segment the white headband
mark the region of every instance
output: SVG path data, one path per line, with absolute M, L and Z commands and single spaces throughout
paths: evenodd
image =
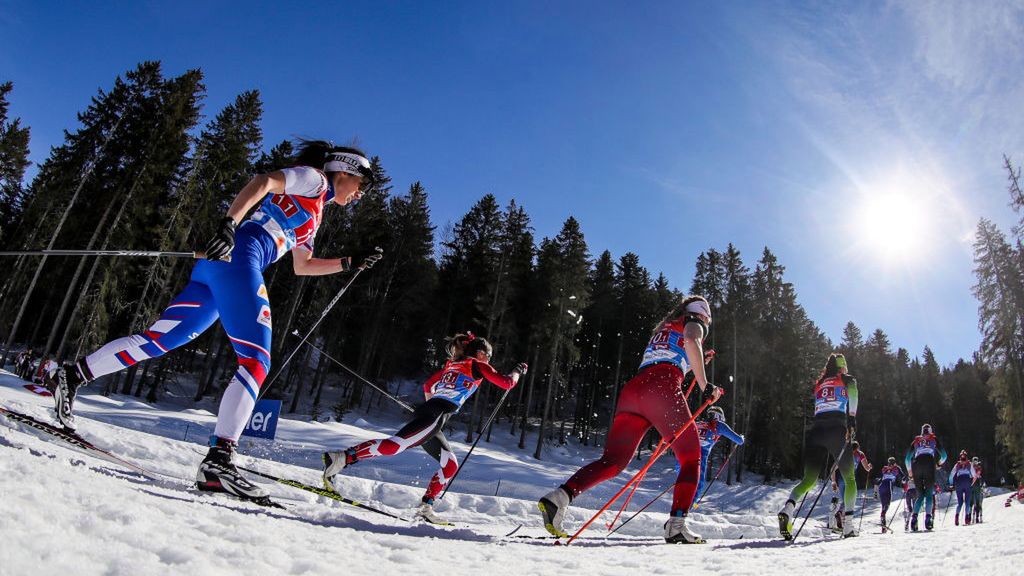
M 710 319 L 711 317 L 711 312 L 708 303 L 702 300 L 697 300 L 688 304 L 685 309 L 688 313 L 700 314 L 705 316 Z
M 324 172 L 342 172 L 354 175 L 365 175 L 370 169 L 370 162 L 364 157 L 356 154 L 336 152 L 338 153 L 329 153 L 323 168 Z

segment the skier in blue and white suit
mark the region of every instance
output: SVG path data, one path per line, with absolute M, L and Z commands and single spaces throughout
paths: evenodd
M 724 412 L 721 407 L 711 406 L 705 411 L 706 417 L 697 420 L 697 426 L 701 447 L 701 470 L 697 489 L 694 495 L 694 507 L 703 493 L 708 473 L 709 457 L 711 452 L 718 441 L 723 437 L 738 445 L 744 445 L 745 437 L 731 429 L 726 423 Z
M 358 199 L 374 182 L 370 161 L 360 149 L 334 146 L 324 141 L 302 141 L 298 148 L 294 167 L 255 176 L 240 190 L 205 247 L 205 259 L 195 263 L 189 283 L 173 298 L 158 320 L 143 332 L 114 340 L 60 371 L 54 397 L 58 420 L 67 428 L 74 428 L 73 404 L 77 389 L 95 379 L 162 355 L 193 340 L 219 319 L 238 357 L 238 368 L 222 397 L 210 449 L 196 476 L 199 490 L 226 492 L 248 499 L 266 498 L 266 491 L 243 478 L 230 460 L 237 442 L 251 414 L 263 382 L 270 370 L 271 318 L 269 298 L 262 271 L 290 251 L 296 275 L 328 275 L 352 269 L 352 258 L 313 258 L 313 243 L 326 204 L 345 205 Z M 359 266 L 368 269 L 380 256 L 375 253 Z

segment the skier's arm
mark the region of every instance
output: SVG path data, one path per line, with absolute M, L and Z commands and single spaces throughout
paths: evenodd
M 939 446 L 937 447 L 939 452 L 940 458 L 938 462 L 938 466 L 941 466 L 947 459 L 947 454 L 943 447 Z
M 503 375 L 496 371 L 490 364 L 476 360 L 473 363 L 474 376 L 482 377 L 498 387 L 505 389 L 510 389 L 516 385 L 520 376 L 520 371 L 514 370 L 508 375 Z
M 848 427 L 856 430 L 856 420 L 858 405 L 858 398 L 859 396 L 857 382 L 854 377 L 844 374 L 842 378 L 846 386 L 848 397 L 847 411 L 848 417 Z
M 907 472 L 908 479 L 912 479 L 912 462 L 913 446 L 906 452 L 905 459 L 905 468 Z
M 298 276 L 319 276 L 333 274 L 345 271 L 351 269 L 351 258 L 349 257 L 326 259 L 318 258 L 314 258 L 312 252 L 305 246 L 300 245 L 291 250 L 294 273 Z
M 726 424 L 722 422 L 718 422 L 717 429 L 720 434 L 736 444 L 737 445 L 743 445 L 745 441 L 745 437 L 737 433 Z
M 443 370 L 437 372 L 427 379 L 423 386 L 425 398 L 426 400 L 430 400 L 433 395 L 434 391 L 434 387 L 444 372 Z
M 948 483 L 952 485 L 954 481 L 954 475 L 957 469 L 957 466 L 954 466 L 951 471 L 949 475 Z
M 690 362 L 690 366 L 697 384 L 703 394 L 708 384 L 706 377 L 705 368 L 703 360 L 704 356 L 702 348 L 702 340 L 704 336 L 704 328 L 696 322 L 691 321 L 686 323 L 684 329 L 684 348 L 688 358 L 701 359 L 701 361 Z M 718 400 L 721 395 L 721 390 L 716 388 L 714 391 L 713 402 Z
M 277 191 L 283 192 L 285 188 L 285 175 L 279 171 L 257 175 L 250 180 L 236 196 L 228 210 L 227 214 L 236 224 L 240 223 L 247 213 L 269 193 Z

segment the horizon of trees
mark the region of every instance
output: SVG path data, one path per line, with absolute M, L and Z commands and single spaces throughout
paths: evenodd
M 317 254 L 358 256 L 383 246 L 386 259 L 358 280 L 313 336 L 315 345 L 381 387 L 424 377 L 443 363 L 444 338 L 468 329 L 493 341 L 499 370 L 527 361 L 531 372 L 507 397 L 492 427 L 482 427 L 503 395 L 484 385 L 454 420 L 469 442 L 481 434 L 509 433 L 539 460 L 549 446 L 574 440 L 586 445 L 602 444 L 620 388 L 634 374 L 653 327 L 683 294 L 660 273 L 652 275 L 636 253 L 593 252 L 572 215 L 554 237 L 536 239 L 528 212 L 514 200 L 502 207 L 491 193 L 481 196 L 458 221 L 439 230 L 431 220 L 427 190 L 420 182 L 396 191 L 380 158 L 373 158 L 379 184 L 352 207 L 328 207 L 317 240 Z M 830 341 L 808 316 L 777 258 L 768 247 L 752 262 L 731 244 L 700 251 L 689 291 L 709 298 L 715 318 L 705 345 L 718 351 L 709 378 L 729 391 L 720 402 L 732 426 L 747 436 L 723 479 L 730 483 L 749 471 L 774 478 L 798 476 L 804 428 L 811 416 L 813 383 L 831 351 L 844 351 L 860 384 L 859 442 L 877 464 L 893 454 L 899 461 L 923 422 L 931 422 L 952 458 L 962 448 L 984 459 L 988 481 L 1020 475 L 1024 460 L 1024 396 L 1021 392 L 1024 311 L 1024 216 L 1011 241 L 986 219 L 979 222 L 975 256 L 982 346 L 974 356 L 941 368 L 927 346 L 918 356 L 895 346 L 881 328 L 867 334 L 849 321 L 838 344 Z M 262 105 L 258 91 L 244 91 L 203 125 L 204 75 L 198 68 L 168 79 L 159 62 L 143 62 L 97 93 L 27 187 L 22 182 L 28 163 L 29 129 L 7 114 L 11 83 L 0 84 L 0 240 L 11 249 L 130 247 L 136 249 L 189 250 L 205 241 L 235 194 L 253 174 L 289 166 L 294 147 L 286 140 L 266 149 L 261 129 Z M 116 337 L 146 328 L 188 278 L 192 264 L 182 259 L 20 257 L 6 261 L 0 280 L 0 334 L 5 358 L 14 344 L 31 345 L 61 359 L 73 359 Z M 180 374 L 195 380 L 194 400 L 220 396 L 236 362 L 222 330 L 212 328 L 183 349 L 103 379 L 102 390 L 158 399 Z M 308 346 L 303 348 L 267 395 L 285 400 L 285 411 L 342 416 L 350 410 L 392 409 L 384 397 Z M 278 364 L 297 342 L 288 333 L 311 325 L 341 285 L 337 278 L 295 277 L 285 262 L 264 274 L 276 317 L 272 355 Z M 1009 158 L 1011 205 L 1020 213 L 1024 198 Z M 320 402 L 325 387 L 336 388 L 342 400 L 328 407 Z M 721 460 L 730 447 L 722 445 L 713 457 Z M 641 447 L 657 442 L 653 432 Z

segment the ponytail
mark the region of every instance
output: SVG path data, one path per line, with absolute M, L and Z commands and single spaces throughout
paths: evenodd
M 493 349 L 490 343 L 486 339 L 475 336 L 471 331 L 464 334 L 457 334 L 454 336 L 446 339 L 446 350 L 450 360 L 462 360 L 466 358 L 473 358 L 478 352 L 482 351 L 486 352 L 489 356 L 493 353 Z

